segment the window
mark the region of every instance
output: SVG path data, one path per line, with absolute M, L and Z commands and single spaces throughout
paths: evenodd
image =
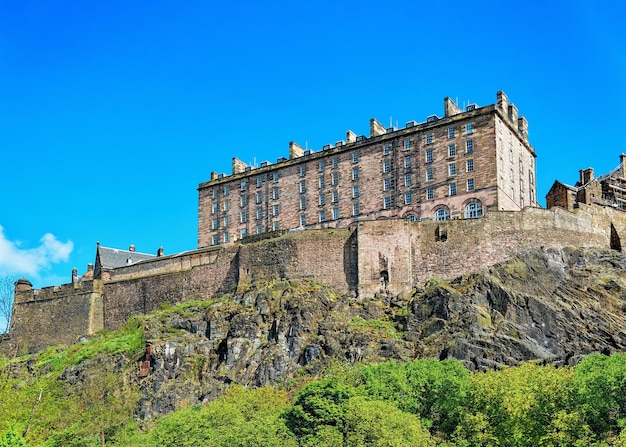
M 335 220 L 339 219 L 339 208 L 336 207 L 332 209 L 333 219 Z
M 212 213 L 214 214 L 218 212 L 219 210 L 219 204 L 215 203 L 212 206 Z
M 521 159 L 519 162 L 519 171 L 521 175 L 523 175 L 524 169 L 523 161 Z
M 300 197 L 299 206 L 300 204 L 300 210 L 305 210 L 306 208 L 306 201 L 305 197 Z
M 336 168 L 335 169 L 339 167 L 339 157 L 334 157 L 332 160 L 332 168 Z
M 455 128 L 453 127 L 448 127 L 447 131 L 448 137 L 449 138 L 455 138 Z
M 473 191 L 475 190 L 474 179 L 472 178 L 468 179 L 467 178 L 467 182 L 466 187 L 467 191 Z
M 325 210 L 320 210 L 318 214 L 319 222 L 324 222 L 326 219 Z
M 359 161 L 359 153 L 357 152 L 353 152 L 352 155 L 352 159 L 353 163 L 358 163 Z
M 383 183 L 383 191 L 389 191 L 391 188 L 391 179 L 389 178 L 384 178 Z
M 432 181 L 434 176 L 433 175 L 433 168 L 431 167 L 427 167 L 426 170 L 426 181 Z
M 229 226 L 229 216 L 227 215 L 223 217 L 223 225 L 225 228 Z
M 228 243 L 229 241 L 229 234 L 227 231 L 225 234 L 224 232 L 224 236 L 223 239 L 224 243 Z
M 474 148 L 473 147 L 473 140 L 469 139 L 471 140 L 466 140 L 466 148 L 465 152 L 468 154 L 473 153 Z
M 246 230 L 245 228 L 240 230 L 240 234 L 241 238 L 245 238 L 247 235 L 247 228 Z
M 435 220 L 438 221 L 444 221 L 449 220 L 449 213 L 447 209 L 448 208 L 439 208 L 435 213 Z
M 391 146 L 391 144 L 390 143 L 387 143 L 383 144 L 383 156 L 386 156 L 390 154 Z
M 405 138 L 407 139 L 404 139 L 404 149 L 406 150 L 411 148 L 411 140 L 409 138 Z
M 279 188 L 277 187 L 273 187 L 272 190 L 272 199 L 276 200 L 279 199 Z
M 410 191 L 405 193 L 405 204 L 408 205 L 412 204 L 412 191 L 411 193 Z
M 246 223 L 247 221 L 247 212 L 243 211 L 240 215 L 240 223 Z
M 359 215 L 360 213 L 360 209 L 359 204 L 358 202 L 354 202 L 352 205 L 352 215 L 355 216 Z
M 301 165 L 299 168 L 299 173 L 300 177 L 304 177 L 306 174 L 307 168 L 306 170 L 306 165 Z
M 433 142 L 433 134 L 431 133 L 427 133 L 426 136 L 425 140 L 425 144 L 432 144 Z
M 338 201 L 339 195 L 337 190 L 333 190 L 332 193 L 332 203 L 337 203 Z
M 301 214 L 299 217 L 300 225 L 302 227 L 306 226 L 306 216 L 305 214 Z
M 228 211 L 230 208 L 230 202 L 229 200 L 225 200 L 223 204 L 223 209 L 224 211 Z
M 333 172 L 331 175 L 331 185 L 335 186 L 338 185 L 338 181 L 339 173 L 337 172 Z
M 466 172 L 473 172 L 474 170 L 474 161 L 473 159 L 469 159 L 467 160 L 466 161 Z
M 448 166 L 448 172 L 449 176 L 455 176 L 456 174 L 456 163 L 449 163 Z
M 321 160 L 320 162 L 319 160 L 318 166 L 319 172 L 324 172 L 326 165 L 326 164 L 325 160 Z
M 389 160 L 384 160 L 383 163 L 383 173 L 389 173 L 391 170 L 391 161 Z
M 352 197 L 355 198 L 359 197 L 359 185 L 354 185 L 352 188 Z
M 385 196 L 384 199 L 383 208 L 386 209 L 390 209 L 391 207 L 392 201 L 390 196 Z
M 417 222 L 418 220 L 417 216 L 413 214 L 410 214 L 406 216 L 406 220 L 407 219 L 411 222 Z
M 448 157 L 454 157 L 456 154 L 456 145 L 454 144 L 450 144 L 448 147 Z
M 212 220 L 212 224 L 211 229 L 213 230 L 217 230 L 218 228 L 218 220 L 217 218 L 213 218 Z
M 411 157 L 409 156 L 405 156 L 404 159 L 404 168 L 410 168 L 411 166 Z
M 260 225 L 259 223 L 256 227 L 256 232 L 257 234 L 261 234 L 263 231 L 261 223 Z
M 412 174 L 408 173 L 404 175 L 404 183 L 405 187 L 410 187 L 412 184 Z
M 323 175 L 322 174 L 319 178 L 319 188 L 325 188 L 326 184 L 325 183 L 325 176 Z
M 306 180 L 301 180 L 299 183 L 299 192 L 301 193 L 305 193 L 306 191 Z
M 358 180 L 359 176 L 359 168 L 353 168 L 352 173 L 352 180 Z
M 429 200 L 433 200 L 434 198 L 434 189 L 432 188 L 427 188 L 426 191 L 426 199 Z
M 218 191 L 217 188 L 214 188 L 212 192 L 213 198 L 214 199 L 216 199 L 218 195 Z
M 247 182 L 246 180 L 242 180 L 241 182 L 240 189 L 242 191 L 246 190 L 247 186 Z
M 257 188 L 262 186 L 263 184 L 263 177 L 261 176 L 257 176 L 256 179 L 256 186 Z
M 280 211 L 280 205 L 273 205 L 272 210 L 272 215 L 274 216 L 278 216 Z
M 224 185 L 224 195 L 227 196 L 229 195 L 230 191 L 230 186 L 226 185 L 225 187 Z
M 212 238 L 211 245 L 213 245 L 214 246 L 219 244 L 219 236 L 217 235 L 213 235 Z
M 425 157 L 426 155 L 426 163 L 432 163 L 433 161 L 433 150 L 426 150 Z
M 260 207 L 258 207 L 256 211 L 256 218 L 260 220 L 261 219 L 263 218 L 263 209 Z
M 326 203 L 326 195 L 324 193 L 320 193 L 319 196 L 319 204 L 320 206 L 324 206 Z
M 468 135 L 473 133 L 473 123 L 469 122 L 465 124 L 465 133 L 468 134 Z
M 276 171 L 272 173 L 273 181 L 274 183 L 275 181 L 275 183 L 279 181 L 279 173 L 280 172 Z
M 514 181 L 514 171 L 512 167 L 510 170 L 510 180 L 513 181 Z
M 451 196 L 455 196 L 457 193 L 457 187 L 455 182 L 453 182 L 448 184 L 449 191 L 449 195 Z
M 465 218 L 477 218 L 482 216 L 483 214 L 481 203 L 479 201 L 475 201 L 468 204 L 465 209 Z
M 240 198 L 240 203 L 241 207 L 243 207 L 247 206 L 247 196 L 243 195 Z
M 279 222 L 277 221 L 273 221 L 272 223 L 272 227 L 273 231 L 278 231 L 280 227 L 279 226 Z
M 256 193 L 256 204 L 261 204 L 263 201 L 263 193 L 259 191 L 259 192 Z

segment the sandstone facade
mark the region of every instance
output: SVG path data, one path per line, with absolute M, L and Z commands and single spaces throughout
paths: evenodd
M 498 92 L 497 103 L 485 107 L 469 106 L 463 111 L 449 98 L 444 99 L 444 117 L 430 116 L 425 123 L 408 122 L 404 129 L 386 128 L 373 118 L 370 122 L 370 136 L 364 137 L 347 130 L 346 139 L 315 153 L 290 142 L 290 159 L 279 158 L 276 164 L 265 162 L 255 169 L 234 158 L 232 175 L 212 173 L 210 181 L 199 185 L 198 247 L 215 246 L 244 238 L 250 235 L 285 229 L 345 228 L 355 222 L 384 218 L 405 218 L 412 221 L 445 220 L 456 218 L 480 217 L 488 211 L 503 210 L 519 211 L 526 206 L 536 206 L 536 179 L 535 151 L 528 141 L 528 123 L 502 92 Z

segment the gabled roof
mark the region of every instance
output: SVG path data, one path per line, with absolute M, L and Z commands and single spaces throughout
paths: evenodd
M 97 247 L 96 262 L 100 268 L 105 270 L 117 268 L 137 263 L 137 262 L 154 258 L 156 255 L 141 253 L 134 251 L 104 247 L 99 245 Z

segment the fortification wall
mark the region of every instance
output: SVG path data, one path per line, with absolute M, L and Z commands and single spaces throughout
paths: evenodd
M 103 299 L 104 327 L 109 330 L 119 328 L 130 316 L 147 313 L 154 310 L 164 303 L 174 303 L 190 299 L 199 299 L 208 298 L 217 294 L 232 291 L 236 288 L 238 277 L 237 247 L 232 246 L 227 248 L 194 251 L 157 262 L 141 263 L 114 271 L 112 275 L 113 280 L 104 284 Z
M 410 222 L 405 219 L 399 219 L 359 222 L 357 229 L 358 261 L 358 287 L 359 295 L 372 295 L 380 291 L 396 294 L 406 293 L 412 289 L 413 282 L 412 273 L 411 242 L 409 226 Z
M 411 225 L 411 238 L 413 249 L 413 282 L 420 285 L 430 277 L 451 279 L 511 258 L 521 251 L 537 247 L 548 247 L 559 248 L 570 246 L 610 247 L 611 221 L 617 221 L 618 225 L 624 230 L 624 216 L 610 212 L 601 211 L 592 215 L 585 211 L 569 212 L 562 209 L 547 210 L 535 208 L 527 208 L 520 212 L 491 212 L 482 219 L 441 222 L 426 222 L 420 225 Z
M 354 290 L 356 283 L 355 265 L 356 257 L 352 244 L 352 231 L 348 229 L 327 229 L 287 233 L 279 238 L 244 245 L 240 247 L 239 256 L 239 286 L 243 287 L 255 281 L 266 281 L 283 278 L 294 279 L 312 278 L 325 283 L 342 293 Z
M 123 267 L 112 272 L 111 281 L 86 281 L 38 290 L 25 286 L 16 293 L 9 340 L 1 340 L 0 353 L 13 354 L 26 350 L 32 352 L 56 344 L 72 344 L 82 335 L 90 335 L 102 328 L 117 329 L 130 317 L 157 309 L 163 303 L 173 303 L 190 299 L 205 299 L 219 294 L 241 290 L 251 283 L 282 278 L 295 279 L 309 278 L 328 284 L 340 293 L 358 292 L 360 296 L 370 296 L 381 291 L 396 294 L 408 293 L 431 277 L 451 279 L 511 258 L 521 251 L 532 248 L 577 246 L 621 248 L 626 232 L 626 213 L 609 208 L 583 205 L 573 212 L 557 208 L 550 210 L 527 208 L 520 212 L 491 212 L 481 219 L 417 222 L 400 219 L 365 221 L 346 229 L 329 229 L 287 233 L 268 239 L 252 239 L 247 244 L 198 250 Z
M 6 354 L 18 354 L 24 352 L 35 352 L 57 344 L 74 344 L 80 336 L 92 335 L 103 328 L 102 297 L 102 283 L 98 280 L 36 290 L 32 289 L 16 293 L 10 331 L 10 338 L 0 351 Z

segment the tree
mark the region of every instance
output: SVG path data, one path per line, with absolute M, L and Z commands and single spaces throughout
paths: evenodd
M 10 277 L 0 278 L 0 334 L 8 332 L 10 325 L 14 293 L 14 278 Z

